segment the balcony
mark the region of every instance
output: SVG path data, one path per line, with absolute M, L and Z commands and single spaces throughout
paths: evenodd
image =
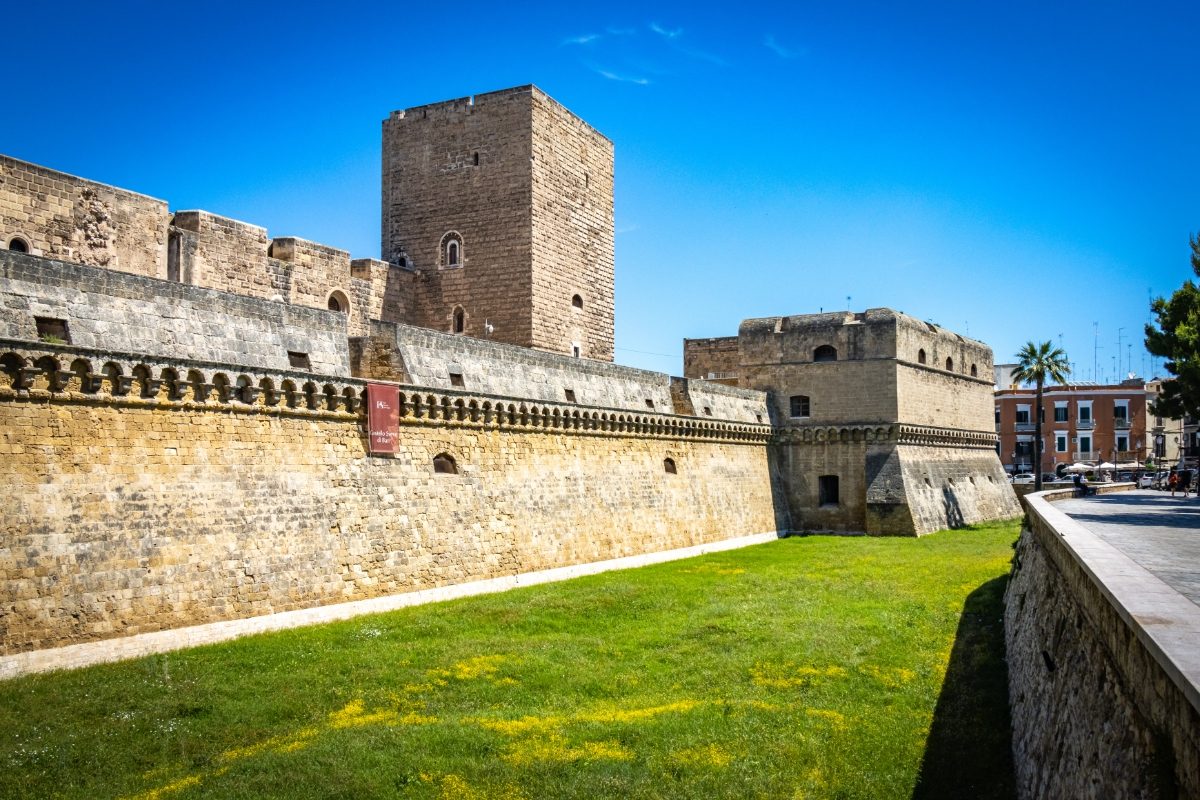
M 1095 459 L 1098 454 L 1096 451 L 1078 451 L 1073 453 L 1073 459 L 1076 461 L 1091 461 Z
M 1033 432 L 1035 429 L 1035 424 L 1031 422 L 1017 422 L 1014 429 L 1018 432 Z
M 1089 430 L 1093 428 L 1093 420 L 1089 419 L 1085 420 L 1081 419 L 1076 421 L 1076 428 L 1082 430 Z
M 1114 424 L 1115 429 L 1122 430 L 1127 430 L 1131 428 L 1131 422 L 1129 419 L 1121 418 L 1116 418 Z
M 1144 459 L 1145 448 L 1139 448 L 1134 450 L 1115 451 L 1116 462 L 1138 462 Z

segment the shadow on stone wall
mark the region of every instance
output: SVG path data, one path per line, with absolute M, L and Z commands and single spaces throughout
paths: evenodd
M 783 462 L 783 448 L 769 443 L 767 447 L 768 468 L 770 473 L 770 484 L 775 522 L 775 529 L 778 535 L 783 536 L 794 531 L 793 521 L 785 476 L 785 470 L 786 466 Z M 768 403 L 769 412 L 771 416 L 771 423 L 775 424 L 773 408 L 774 403 Z
M 944 800 L 964 798 L 983 800 L 1009 800 L 1015 797 L 1014 778 L 1011 754 L 1011 724 L 1009 715 L 1007 666 L 1004 660 L 1004 621 L 1003 596 L 1008 577 L 1003 575 L 981 585 L 967 597 L 960 620 L 941 692 L 935 710 L 918 780 L 912 796 L 914 800 Z

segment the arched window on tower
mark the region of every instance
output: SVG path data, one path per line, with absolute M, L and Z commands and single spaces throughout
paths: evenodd
M 464 260 L 464 254 L 463 241 L 461 235 L 455 231 L 449 231 L 442 238 L 440 250 L 441 267 L 445 269 L 459 268 L 463 266 Z
M 11 251 L 25 253 L 29 253 L 29 245 L 25 240 L 19 237 L 13 237 L 8 244 L 8 249 Z
M 923 348 L 918 351 L 918 363 L 923 365 L 927 363 L 927 358 L 925 350 Z
M 453 310 L 452 327 L 452 332 L 456 334 L 461 334 L 465 332 L 465 311 L 460 305 Z
M 948 371 L 953 371 L 953 361 L 951 357 L 947 357 L 945 364 L 945 369 Z

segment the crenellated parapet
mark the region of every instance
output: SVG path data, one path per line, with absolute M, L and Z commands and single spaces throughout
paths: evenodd
M 889 425 L 875 424 L 828 426 L 814 425 L 785 427 L 776 431 L 774 440 L 778 443 L 795 445 L 857 442 L 876 444 L 887 444 L 994 450 L 996 441 L 995 433 L 894 423 Z
M 210 362 L 161 358 L 68 345 L 0 339 L 0 402 L 29 401 L 106 404 L 350 419 L 365 423 L 366 380 L 337 378 L 300 371 L 264 370 Z M 527 399 L 400 384 L 400 425 L 464 426 L 477 428 L 754 444 L 769 442 L 772 428 L 766 425 L 656 413 L 634 413 L 625 410 L 565 403 L 534 402 Z

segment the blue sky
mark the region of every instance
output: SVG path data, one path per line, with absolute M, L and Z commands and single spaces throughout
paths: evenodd
M 10 87 L 0 119 L 0 152 L 165 199 L 173 209 L 201 208 L 348 250 L 356 257 L 379 256 L 379 124 L 390 110 L 533 82 L 613 139 L 616 150 L 617 361 L 679 374 L 682 337 L 732 335 L 744 317 L 890 306 L 984 340 L 1004 362 L 1028 339 L 1062 341 L 1081 379 L 1111 379 L 1116 372 L 1159 373 L 1140 345 L 1150 297 L 1170 292 L 1190 275 L 1188 235 L 1200 231 L 1200 107 L 1196 102 L 1200 4 L 1100 2 L 1082 3 L 740 3 L 710 10 L 690 4 L 456 4 L 442 8 L 395 3 L 40 3 L 6 11 L 5 73 Z

